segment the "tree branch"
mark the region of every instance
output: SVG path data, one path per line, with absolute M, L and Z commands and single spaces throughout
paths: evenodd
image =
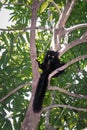
M 73 47 L 83 43 L 87 42 L 87 32 L 85 32 L 81 37 L 73 41 L 67 45 L 63 51 L 60 50 L 59 54 L 59 58 L 60 57 L 66 52 L 70 49 L 73 48 Z
M 61 12 L 57 4 L 52 0 L 51 2 L 54 6 L 59 14 L 60 16 L 61 14 Z
M 13 29 L 4 28 L 0 28 L 0 31 L 10 31 L 8 32 L 12 31 L 10 32 L 15 31 L 21 31 L 25 32 L 23 31 L 31 30 L 31 27 L 26 27 L 28 28 L 17 29 L 11 28 Z M 49 31 L 47 30 L 51 31 L 51 29 L 46 27 L 39 26 L 34 29 L 40 30 L 38 29 L 42 30 L 46 30 Z
M 80 56 L 70 61 L 61 67 L 53 71 L 49 76 L 49 82 L 51 78 L 52 77 L 57 73 L 60 71 L 64 70 L 66 68 L 74 63 L 79 61 L 80 60 L 87 58 L 87 55 L 82 55 L 84 56 Z
M 1 6 L 15 6 L 19 5 L 20 6 L 26 6 L 26 7 L 30 8 L 32 7 L 28 4 L 25 4 L 21 2 L 17 2 L 13 3 L 5 4 L 0 1 Z
M 66 33 L 69 33 L 77 29 L 83 28 L 87 27 L 87 23 L 82 23 L 84 24 L 79 24 L 71 27 L 69 28 L 64 29 L 66 30 Z
M 71 12 L 75 4 L 76 0 L 71 0 L 71 2 L 69 2 L 66 4 L 64 9 L 62 13 L 56 26 L 56 30 L 58 28 L 64 27 L 67 20 L 70 15 Z
M 53 34 L 54 34 L 52 40 L 53 38 L 52 43 L 53 41 L 55 42 L 50 44 L 53 45 L 55 46 L 51 46 L 52 49 L 56 51 L 59 50 L 60 50 L 60 45 L 62 36 L 65 34 L 66 34 L 66 32 L 64 28 L 66 22 L 68 18 L 69 17 L 72 10 L 76 1 L 77 0 L 72 0 L 72 1 L 67 3 L 65 6 L 65 7 L 60 16 L 58 22 L 55 27 L 53 31 L 54 31 Z
M 85 108 L 79 108 L 68 105 L 63 105 L 60 104 L 56 105 L 52 105 L 45 108 L 44 107 L 42 111 L 46 111 L 50 109 L 59 107 L 63 108 L 67 108 L 72 110 L 81 111 L 87 112 L 87 109 Z
M 49 90 L 56 90 L 66 94 L 73 97 L 81 99 L 87 99 L 87 96 L 79 94 L 72 93 L 64 89 L 57 86 L 58 87 L 52 86 L 47 89 Z
M 87 27 L 87 23 L 83 23 L 85 24 L 80 24 L 73 26 L 69 28 L 65 28 L 65 32 L 68 33 L 69 33 L 75 30 L 80 28 L 84 28 Z M 21 30 L 26 31 L 31 29 L 31 27 L 27 27 L 27 28 L 22 29 L 24 28 L 20 29 L 16 29 L 12 28 L 13 29 L 4 28 L 0 28 L 0 31 L 20 31 Z M 51 32 L 51 29 L 50 28 L 38 26 L 38 27 L 35 28 L 37 29 L 46 30 L 50 30 Z M 65 34 L 64 32 L 63 36 Z
M 26 86 L 31 85 L 33 85 L 29 82 L 24 84 L 23 84 L 17 87 L 9 93 L 6 95 L 1 99 L 0 98 L 0 103 L 7 99 L 9 97 L 20 89 Z
M 37 9 L 38 7 L 38 10 L 41 5 L 45 0 L 42 0 L 38 2 L 38 4 Z

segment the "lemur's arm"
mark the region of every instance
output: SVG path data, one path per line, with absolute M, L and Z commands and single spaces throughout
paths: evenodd
M 44 68 L 43 63 L 40 63 L 37 58 L 36 60 L 38 64 L 39 68 L 43 70 Z

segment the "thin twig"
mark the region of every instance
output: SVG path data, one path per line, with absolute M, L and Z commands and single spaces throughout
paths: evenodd
M 57 11 L 59 14 L 60 16 L 61 14 L 61 12 L 57 4 L 52 0 L 51 2 L 55 7 Z

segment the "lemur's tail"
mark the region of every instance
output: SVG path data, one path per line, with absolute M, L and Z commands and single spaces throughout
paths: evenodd
M 42 73 L 39 79 L 36 90 L 34 99 L 33 104 L 33 111 L 36 112 L 40 112 L 42 108 L 42 105 L 45 94 L 48 84 L 48 76 L 44 75 L 44 73 Z

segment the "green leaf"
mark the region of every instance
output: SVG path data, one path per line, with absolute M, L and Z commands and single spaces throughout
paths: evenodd
M 2 39 L 4 41 L 7 46 L 8 46 L 7 42 L 8 43 L 7 37 L 5 33 L 1 33 Z
M 29 33 L 30 32 L 26 32 L 26 36 L 28 43 L 30 42 Z
M 44 2 L 41 6 L 40 11 L 40 13 L 44 12 L 48 5 L 48 2 Z

